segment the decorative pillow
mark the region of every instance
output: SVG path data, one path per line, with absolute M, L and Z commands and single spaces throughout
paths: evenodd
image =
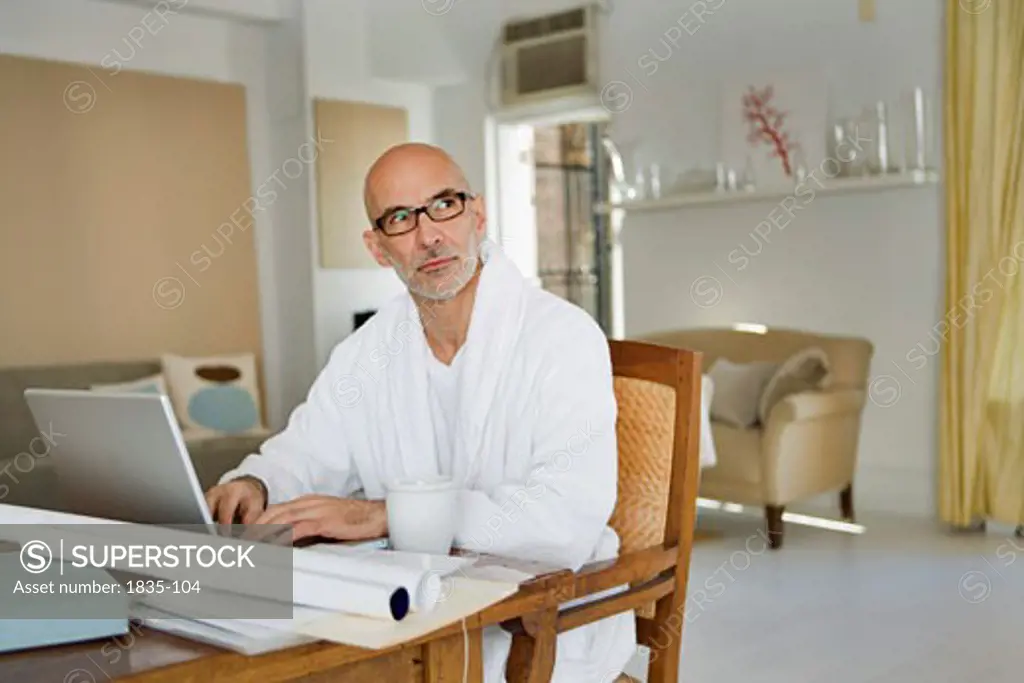
M 818 347 L 809 347 L 795 353 L 780 365 L 765 387 L 758 406 L 758 416 L 761 422 L 765 423 L 772 408 L 775 404 L 790 394 L 827 387 L 831 370 L 828 357 L 824 350 Z
M 101 384 L 94 384 L 90 386 L 91 390 L 99 392 L 114 393 L 155 393 L 169 395 L 168 389 L 162 373 L 154 375 L 126 382 Z
M 165 378 L 169 387 L 171 398 L 183 430 L 183 435 L 190 440 L 207 436 L 230 435 L 261 435 L 267 430 L 262 422 L 262 411 L 256 376 L 255 356 L 251 354 L 209 357 L 184 357 L 166 353 L 161 358 Z
M 710 419 L 741 428 L 749 428 L 758 422 L 758 407 L 763 391 L 778 367 L 776 363 L 761 361 L 744 364 L 735 363 L 720 357 L 712 365 L 707 373 L 712 380 L 714 388 L 710 409 Z

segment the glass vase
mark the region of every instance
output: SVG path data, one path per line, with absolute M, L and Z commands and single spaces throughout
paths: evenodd
M 906 94 L 902 100 L 905 156 L 907 171 L 925 171 L 935 168 L 935 143 L 934 102 L 923 89 L 918 87 Z

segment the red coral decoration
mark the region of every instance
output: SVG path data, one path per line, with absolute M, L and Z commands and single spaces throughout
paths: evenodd
M 791 154 L 799 148 L 799 144 L 791 139 L 783 129 L 783 124 L 789 113 L 777 109 L 771 102 L 774 94 L 773 87 L 770 85 L 759 91 L 752 85 L 742 99 L 743 105 L 743 118 L 750 124 L 750 132 L 747 139 L 752 146 L 762 142 L 772 147 L 771 156 L 780 158 L 786 175 L 792 176 Z

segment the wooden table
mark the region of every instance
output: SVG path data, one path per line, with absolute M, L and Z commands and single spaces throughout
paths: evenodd
M 414 641 L 384 650 L 372 650 L 330 643 L 314 643 L 256 656 L 246 656 L 132 624 L 129 634 L 99 641 L 51 647 L 0 655 L 0 681 L 14 683 L 104 683 L 108 681 L 127 681 L 139 683 L 205 683 L 227 681 L 242 683 L 271 683 L 299 681 L 306 683 L 390 683 L 395 682 L 462 683 L 465 647 L 461 621 Z M 482 629 L 505 621 L 553 611 L 572 590 L 574 576 L 569 570 L 540 576 L 522 585 L 517 593 L 466 619 L 469 642 L 469 681 L 479 683 L 483 680 Z

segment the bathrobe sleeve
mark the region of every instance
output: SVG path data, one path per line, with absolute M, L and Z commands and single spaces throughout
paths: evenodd
M 303 495 L 314 493 L 344 497 L 349 496 L 361 487 L 345 441 L 339 413 L 339 401 L 345 399 L 344 375 L 338 370 L 343 361 L 337 349 L 331 359 L 315 380 L 304 402 L 293 411 L 285 429 L 264 442 L 259 452 L 246 457 L 237 468 L 222 476 L 221 483 L 245 475 L 254 476 L 262 480 L 267 487 L 269 496 L 268 504 L 282 503 Z
M 559 331 L 536 346 L 544 349 L 537 382 L 530 393 L 536 423 L 525 476 L 509 479 L 490 491 L 464 491 L 457 544 L 472 551 L 544 562 L 575 570 L 593 559 L 614 507 L 617 493 L 617 444 L 615 426 L 617 414 L 607 337 L 582 309 L 550 328 Z

